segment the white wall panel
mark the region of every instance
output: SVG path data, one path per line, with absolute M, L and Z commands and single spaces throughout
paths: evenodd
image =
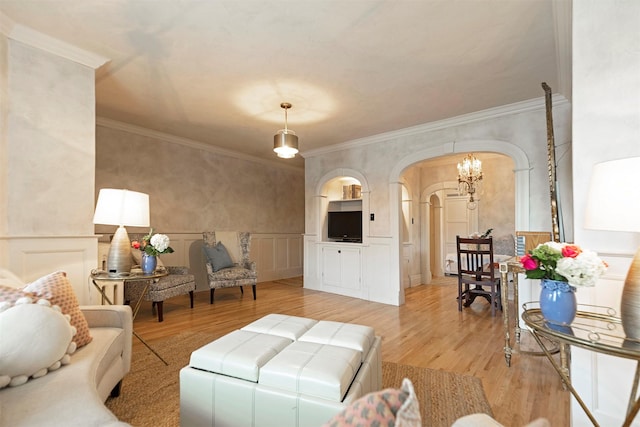
M 65 271 L 73 287 L 80 304 L 90 304 L 89 284 L 88 280 L 91 270 L 97 267 L 97 237 L 90 236 L 78 237 L 46 237 L 31 236 L 19 238 L 3 238 L 8 254 L 8 260 L 6 268 L 16 274 L 25 282 L 30 282 L 55 271 Z

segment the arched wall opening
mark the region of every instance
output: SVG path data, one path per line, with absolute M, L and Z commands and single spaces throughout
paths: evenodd
M 441 146 L 413 153 L 405 157 L 395 166 L 390 175 L 390 199 L 393 207 L 395 201 L 395 208 L 391 208 L 391 224 L 392 230 L 397 230 L 399 236 L 402 236 L 403 205 L 402 200 L 403 173 L 409 168 L 419 163 L 445 156 L 472 152 L 477 153 L 492 153 L 501 154 L 510 158 L 513 162 L 514 190 L 514 217 L 515 229 L 528 229 L 529 223 L 529 197 L 530 163 L 525 153 L 518 147 L 506 141 L 494 140 L 471 140 L 445 144 Z M 428 188 L 422 192 L 420 200 L 420 211 L 422 228 L 420 245 L 421 249 L 420 259 L 422 279 L 422 283 L 429 283 L 432 278 L 442 274 L 441 267 L 443 263 L 441 251 L 429 250 L 442 246 L 442 231 L 439 227 L 443 219 L 435 216 L 442 215 L 442 208 L 446 189 L 452 190 L 457 188 L 457 182 L 443 183 L 442 188 Z M 402 263 L 403 249 L 399 241 L 398 255 Z

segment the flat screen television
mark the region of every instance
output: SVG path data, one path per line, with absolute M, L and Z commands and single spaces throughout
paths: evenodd
M 362 211 L 328 211 L 328 238 L 339 241 L 359 243 L 362 242 Z

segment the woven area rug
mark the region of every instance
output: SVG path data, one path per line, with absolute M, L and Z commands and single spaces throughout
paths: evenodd
M 130 372 L 124 379 L 120 397 L 107 399 L 106 405 L 119 419 L 138 427 L 179 426 L 179 370 L 188 364 L 191 352 L 215 339 L 209 334 L 200 332 L 185 332 L 173 337 L 149 342 L 170 365 L 166 366 L 149 351 L 137 345 L 132 358 L 132 367 Z M 419 401 L 422 415 L 423 426 L 448 427 L 459 417 L 476 412 L 492 413 L 479 378 L 442 371 L 383 362 L 383 388 L 399 388 L 404 377 L 411 379 Z

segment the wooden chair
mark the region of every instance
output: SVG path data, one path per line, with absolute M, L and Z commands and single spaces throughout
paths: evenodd
M 254 301 L 256 297 L 256 291 L 257 275 L 255 262 L 250 260 L 250 246 L 251 234 L 247 232 L 237 232 L 212 231 L 203 233 L 204 244 L 203 249 L 206 260 L 207 275 L 210 288 L 210 305 L 214 300 L 214 291 L 219 288 L 234 287 L 240 287 L 241 293 L 244 293 L 243 286 L 252 285 Z
M 494 261 L 493 248 L 493 239 L 489 237 L 484 239 L 464 238 L 457 236 L 456 241 L 458 268 L 458 307 L 461 312 L 463 303 L 465 307 L 470 306 L 478 295 L 488 300 L 491 306 L 491 312 L 494 317 L 496 308 L 502 309 L 500 283 L 500 278 L 497 272 L 498 267 Z
M 517 256 L 522 256 L 529 253 L 530 251 L 534 249 L 540 244 L 548 242 L 552 240 L 552 233 L 550 232 L 519 231 L 516 231 L 516 238 Z

